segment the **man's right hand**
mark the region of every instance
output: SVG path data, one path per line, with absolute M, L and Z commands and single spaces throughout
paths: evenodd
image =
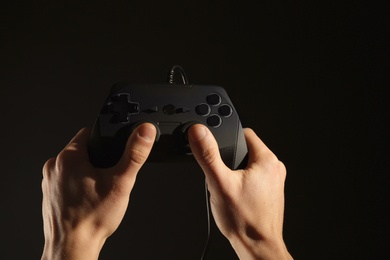
M 292 259 L 285 245 L 283 238 L 284 200 L 284 186 L 286 175 L 286 168 L 251 129 L 243 129 L 248 147 L 249 157 L 248 165 L 245 169 L 234 171 L 230 170 L 223 162 L 220 156 L 217 142 L 208 128 L 197 123 L 189 129 L 189 139 L 192 151 L 195 157 L 205 174 L 210 194 L 211 209 L 217 225 L 223 234 L 230 242 L 240 259 Z

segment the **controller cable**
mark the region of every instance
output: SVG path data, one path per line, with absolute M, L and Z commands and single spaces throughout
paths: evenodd
M 210 233 L 211 226 L 210 221 L 210 212 L 209 195 L 207 183 L 205 178 L 205 199 L 206 203 L 207 221 L 207 238 L 205 246 L 203 250 L 202 257 L 201 255 L 201 260 L 204 260 L 208 252 L 209 247 Z
M 210 233 L 211 227 L 210 218 L 211 214 L 210 212 L 209 195 L 207 183 L 205 178 L 205 199 L 206 203 L 207 223 L 207 237 L 205 246 L 202 253 L 201 260 L 204 260 L 208 252 L 209 247 Z M 173 84 L 175 84 L 174 79 L 175 71 L 178 71 L 180 74 L 184 85 L 185 84 L 189 84 L 189 82 L 186 74 L 183 68 L 179 65 L 173 65 L 168 74 L 168 83 Z
M 168 83 L 173 84 L 175 84 L 174 79 L 175 71 L 178 71 L 180 74 L 184 85 L 185 84 L 189 84 L 187 76 L 183 68 L 179 65 L 173 65 L 171 69 L 168 74 Z

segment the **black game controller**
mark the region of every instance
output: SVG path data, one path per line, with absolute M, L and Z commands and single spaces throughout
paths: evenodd
M 142 123 L 147 122 L 154 124 L 157 129 L 156 141 L 149 157 L 148 162 L 169 162 L 182 161 L 192 157 L 187 138 L 187 131 L 192 124 L 199 123 L 205 125 L 210 129 L 217 141 L 222 159 L 226 165 L 232 169 L 236 169 L 246 162 L 247 148 L 240 121 L 237 112 L 223 87 L 208 85 L 176 84 L 136 85 L 119 83 L 112 87 L 108 97 L 103 106 L 94 125 L 88 149 L 91 163 L 96 167 L 105 168 L 115 165 L 122 156 L 128 137 L 135 128 Z

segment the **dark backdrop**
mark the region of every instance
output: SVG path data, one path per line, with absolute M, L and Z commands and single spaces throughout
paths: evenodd
M 388 86 L 388 73 L 384 66 L 388 63 L 389 8 L 374 1 L 258 1 L 251 3 L 219 1 L 108 1 L 102 4 L 61 1 L 34 1 L 28 2 L 8 1 L 0 7 L 0 24 L 1 168 L 1 228 L 0 259 L 38 259 L 44 245 L 41 215 L 41 168 L 47 159 L 56 155 L 79 129 L 85 126 L 91 127 L 112 83 L 119 81 L 134 83 L 165 83 L 167 70 L 174 64 L 183 65 L 192 83 L 221 85 L 225 87 L 239 113 L 244 126 L 253 128 L 287 166 L 285 225 L 284 234 L 287 246 L 295 259 L 377 259 L 385 250 L 387 243 L 386 217 L 380 213 L 387 205 L 384 182 L 388 172 L 385 152 L 390 144 L 385 127 L 390 119 L 387 110 L 388 96 L 385 91 Z M 168 165 L 147 165 L 141 172 L 128 213 L 119 229 L 108 241 L 101 254 L 103 259 L 157 259 L 199 259 L 205 236 L 205 215 L 202 173 L 196 165 Z

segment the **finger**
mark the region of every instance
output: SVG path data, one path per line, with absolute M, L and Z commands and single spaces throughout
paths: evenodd
M 133 132 L 129 138 L 127 142 L 126 147 L 122 156 L 120 160 L 114 168 L 115 171 L 119 174 L 123 174 L 136 175 L 148 157 L 153 146 L 156 136 L 156 127 L 152 124 L 148 123 L 144 123 L 137 127 Z
M 74 145 L 83 144 L 87 144 L 89 135 L 90 135 L 90 129 L 86 127 L 85 127 L 78 131 L 78 132 L 71 140 L 66 147 Z
M 54 158 L 49 158 L 51 159 L 47 160 L 43 167 L 42 172 L 43 178 L 50 178 L 51 173 L 54 169 L 56 159 Z
M 214 137 L 210 131 L 206 126 L 200 124 L 196 124 L 191 126 L 188 132 L 189 140 L 192 152 L 205 174 L 207 178 L 211 178 L 214 180 L 221 180 L 222 175 L 229 169 L 224 163 L 221 158 L 217 142 Z
M 252 129 L 246 128 L 245 127 L 244 132 L 244 133 L 248 149 L 248 154 L 249 158 L 248 165 L 249 166 L 254 163 L 257 164 L 267 161 L 267 162 L 272 161 L 276 161 L 278 160 L 276 156 L 274 154 L 264 143 L 256 134 Z
M 60 171 L 63 166 L 67 164 L 66 162 L 72 161 L 72 164 L 77 164 L 74 162 L 88 162 L 89 158 L 87 150 L 88 150 L 88 142 L 91 131 L 89 128 L 82 128 L 72 139 L 58 155 L 56 159 L 57 166 Z
M 92 131 L 88 128 L 82 128 L 71 140 L 68 144 L 63 150 L 62 152 L 71 151 L 77 151 L 77 158 L 80 158 L 81 160 L 85 160 L 89 159 L 87 151 L 88 143 L 91 132 Z M 75 153 L 70 153 L 73 154 Z

